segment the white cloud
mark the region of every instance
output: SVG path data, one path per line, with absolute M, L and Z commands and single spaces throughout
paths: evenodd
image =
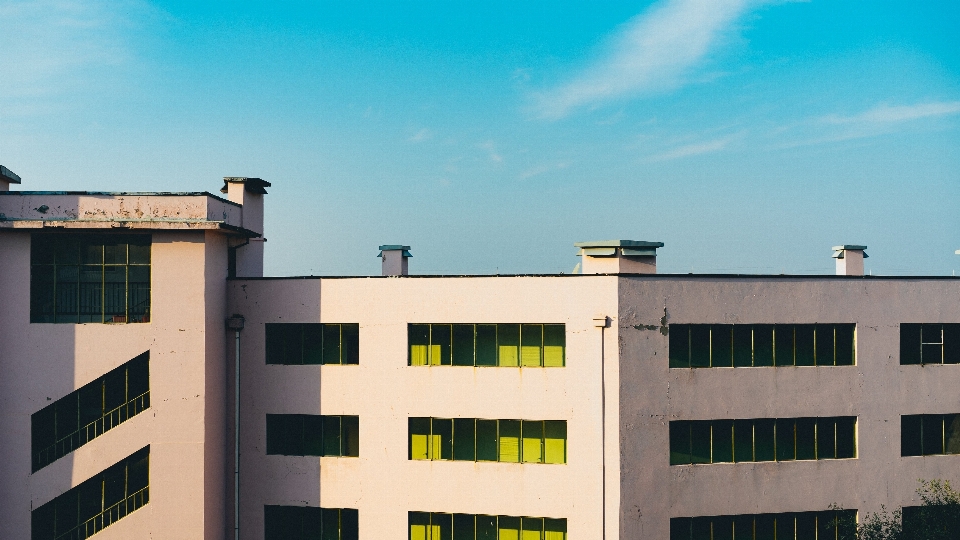
M 567 83 L 538 96 L 538 113 L 544 118 L 557 118 L 565 116 L 578 107 L 597 104 L 621 97 L 669 89 L 682 85 L 690 70 L 703 61 L 748 7 L 760 3 L 754 0 L 663 0 L 652 8 L 628 21 L 610 38 L 605 54 Z
M 430 130 L 426 128 L 423 128 L 413 135 L 407 139 L 410 142 L 421 142 L 432 138 L 432 134 Z
M 651 157 L 649 161 L 664 161 L 715 152 L 725 149 L 731 142 L 742 137 L 742 134 L 734 134 L 721 138 L 680 146 L 672 149 L 668 151 Z
M 831 115 L 820 118 L 822 122 L 830 124 L 881 124 L 902 122 L 931 117 L 949 115 L 960 113 L 960 101 L 952 101 L 950 102 L 940 102 L 922 103 L 910 105 L 892 106 L 882 104 L 864 112 L 853 116 L 843 116 Z

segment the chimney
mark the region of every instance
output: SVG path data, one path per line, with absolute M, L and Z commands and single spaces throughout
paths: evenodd
M 404 276 L 408 275 L 408 258 L 413 256 L 409 251 L 411 246 L 397 245 L 382 245 L 378 247 L 381 251 L 377 256 L 382 258 L 382 276 Z
M 258 178 L 236 177 L 224 177 L 224 187 L 219 191 L 227 195 L 227 199 L 242 206 L 241 221 L 241 227 L 262 234 L 264 230 L 264 206 L 263 195 L 267 194 L 265 187 L 271 187 L 271 183 Z M 262 236 L 258 238 L 250 238 L 248 242 L 233 249 L 236 257 L 235 272 L 236 277 L 262 277 L 263 273 L 264 243 L 266 239 Z
M 860 276 L 864 276 L 864 259 L 869 256 L 865 253 L 867 246 L 863 245 L 842 245 L 833 247 L 834 252 L 832 257 L 836 259 L 836 275 Z
M 10 184 L 21 184 L 21 178 L 4 166 L 0 165 L 0 191 L 10 191 Z
M 581 248 L 578 256 L 582 256 L 581 267 L 581 274 L 656 274 L 656 249 L 664 246 L 663 242 L 656 242 L 625 240 L 608 240 L 574 243 L 575 247 Z

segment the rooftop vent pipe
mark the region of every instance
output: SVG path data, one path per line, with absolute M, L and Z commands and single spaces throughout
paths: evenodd
M 834 252 L 832 257 L 836 259 L 836 275 L 860 276 L 864 276 L 864 259 L 869 256 L 865 253 L 867 246 L 863 245 L 842 245 L 833 247 Z
M 380 252 L 377 257 L 382 258 L 382 276 L 404 276 L 408 275 L 408 258 L 412 257 L 410 251 L 410 246 L 398 245 L 379 245 Z
M 607 240 L 605 241 L 577 242 L 573 245 L 581 249 L 577 256 L 582 256 L 581 269 L 582 274 L 618 274 L 623 273 L 656 274 L 656 249 L 664 246 L 663 242 L 657 242 L 626 240 Z

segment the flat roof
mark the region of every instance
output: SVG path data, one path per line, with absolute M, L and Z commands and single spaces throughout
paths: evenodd
M 90 196 L 206 196 L 238 207 L 242 207 L 242 205 L 208 192 L 118 192 L 96 191 L 0 191 L 0 196 L 5 195 L 30 195 L 34 196 L 39 195 L 67 195 Z
M 405 279 L 412 278 L 416 279 L 425 278 L 479 278 L 502 277 L 508 278 L 521 277 L 565 277 L 582 278 L 600 276 L 624 277 L 642 279 L 774 279 L 819 280 L 823 279 L 852 280 L 960 280 L 960 276 L 918 276 L 914 275 L 896 276 L 884 276 L 874 275 L 854 276 L 830 274 L 646 274 L 636 273 L 572 274 L 561 273 L 559 274 L 445 274 L 431 275 L 425 274 L 398 276 L 364 275 L 318 276 L 275 276 L 253 277 L 236 277 L 228 278 L 229 281 L 251 280 L 257 281 L 278 280 L 335 279 Z

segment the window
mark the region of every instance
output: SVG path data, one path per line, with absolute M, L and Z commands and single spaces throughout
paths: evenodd
M 101 377 L 47 406 L 31 416 L 32 471 L 35 472 L 150 407 L 149 382 L 149 350 Z
M 359 457 L 359 417 L 341 415 L 266 414 L 267 455 L 317 456 Z
M 358 540 L 358 511 L 354 509 L 322 508 L 318 507 L 266 505 L 264 509 L 265 540 Z
M 527 517 L 419 512 L 408 512 L 409 540 L 566 540 L 566 519 L 557 519 L 533 517 Z
M 31 512 L 32 530 L 31 540 L 63 540 L 89 537 L 143 506 L 149 502 L 149 445 L 114 465 Z
M 901 456 L 939 455 L 944 454 L 960 454 L 960 414 L 926 414 L 922 415 L 901 415 Z
M 941 324 L 937 323 L 901 323 L 900 328 L 900 361 L 901 365 L 922 364 L 960 364 L 960 324 L 954 323 Z
M 265 323 L 266 364 L 300 365 L 311 364 L 348 364 L 355 365 L 359 363 L 359 324 L 301 323 Z
M 773 419 L 673 421 L 669 423 L 670 455 L 670 465 L 740 462 L 841 459 L 856 458 L 856 417 L 826 417 L 822 418 L 789 418 Z
M 855 530 L 857 510 L 826 510 L 828 511 L 767 514 L 755 514 L 700 517 L 679 517 L 670 519 L 670 540 L 708 540 L 712 539 L 739 540 L 744 539 L 755 540 L 834 540 L 846 538 Z
M 675 368 L 742 367 L 797 366 L 838 366 L 855 364 L 855 324 L 794 324 L 783 325 L 761 324 L 726 325 L 720 324 L 670 324 L 669 329 L 669 367 Z
M 466 418 L 449 419 L 425 417 L 412 417 L 408 419 L 409 442 L 409 460 L 440 460 L 489 461 L 558 464 L 566 463 L 566 448 L 567 430 L 566 421 L 516 420 L 493 420 Z
M 151 239 L 149 235 L 91 235 L 42 233 L 31 235 L 31 323 L 145 323 L 150 321 L 150 273 Z
M 408 324 L 409 366 L 453 365 L 458 366 L 547 367 L 561 367 L 565 365 L 565 325 L 561 324 Z

